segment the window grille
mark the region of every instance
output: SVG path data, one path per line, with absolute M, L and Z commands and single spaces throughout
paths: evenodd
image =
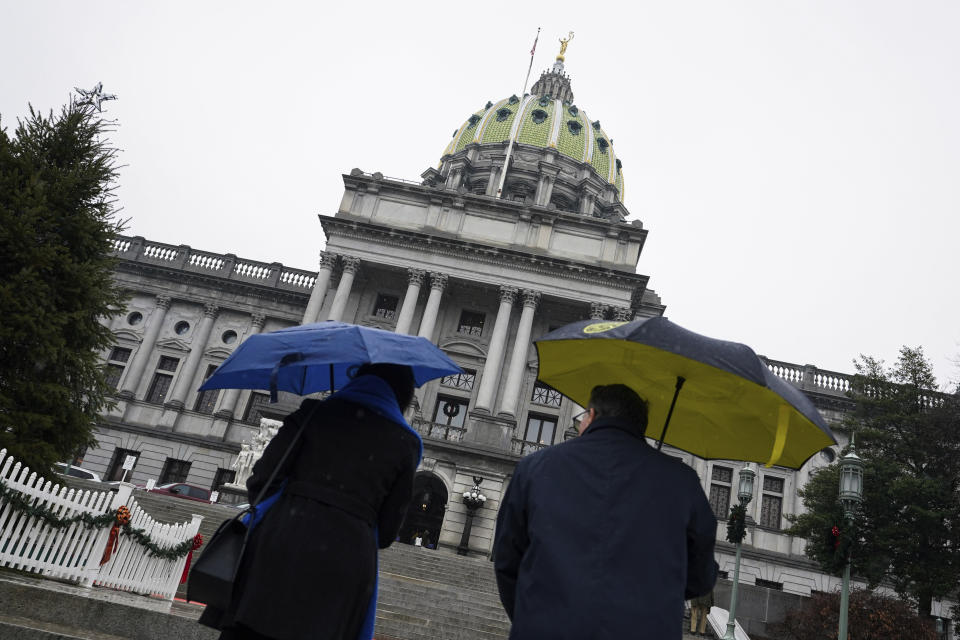
M 378 294 L 374 307 L 373 316 L 389 320 L 395 318 L 399 299 L 397 296 L 385 294 Z
M 469 391 L 473 389 L 475 380 L 476 372 L 473 370 L 464 369 L 464 373 L 446 376 L 441 379 L 441 385 L 444 386 Z
M 731 491 L 731 487 L 733 472 L 732 468 L 726 467 L 719 465 L 714 465 L 711 474 L 711 481 L 709 497 L 709 501 L 715 516 L 721 520 L 726 520 L 729 514 Z
M 765 475 L 763 479 L 761 503 L 761 509 L 759 525 L 766 528 L 777 529 L 781 529 L 782 501 L 782 496 L 784 488 L 784 479 L 775 476 Z
M 481 336 L 482 334 L 485 317 L 484 313 L 468 311 L 465 310 L 461 312 L 457 333 L 476 336 Z
M 114 347 L 109 355 L 105 373 L 106 382 L 112 389 L 117 389 L 123 372 L 131 354 L 132 350 L 128 348 Z
M 537 381 L 534 386 L 531 400 L 535 403 L 548 406 L 560 407 L 562 400 L 562 394 L 551 387 L 541 382 Z
M 206 414 L 212 414 L 219 397 L 220 389 L 210 389 L 199 393 L 195 405 L 194 410 Z M 204 377 L 204 380 L 208 379 L 213 373 L 217 369 L 217 365 L 209 364 Z

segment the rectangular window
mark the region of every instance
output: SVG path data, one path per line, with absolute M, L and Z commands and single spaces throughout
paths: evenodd
M 476 371 L 467 369 L 464 369 L 464 373 L 443 377 L 441 380 L 441 385 L 453 388 L 469 391 L 473 389 L 475 379 Z
M 535 403 L 548 406 L 560 407 L 562 400 L 562 394 L 551 387 L 537 380 L 534 386 L 531 400 Z
M 761 579 L 757 578 L 755 581 L 756 586 L 778 591 L 783 591 L 783 584 L 778 582 Z
M 212 414 L 219 397 L 220 389 L 211 389 L 199 393 L 197 399 L 194 410 L 206 414 Z M 209 364 L 204 377 L 205 382 L 217 368 L 217 365 Z
M 190 461 L 179 460 L 171 458 L 167 458 L 161 472 L 158 484 L 162 485 L 173 483 L 182 483 L 186 481 L 191 465 Z
M 449 426 L 459 427 L 463 427 L 465 422 L 468 406 L 468 400 L 461 398 L 438 396 L 437 403 L 434 414 L 433 422 Z
M 269 404 L 270 398 L 268 394 L 255 392 L 251 395 L 242 419 L 247 422 L 251 422 L 255 424 L 259 424 L 261 418 L 264 417 L 264 410 Z
M 457 333 L 476 336 L 481 336 L 482 334 L 485 317 L 484 313 L 463 310 L 461 314 L 458 326 Z
M 399 299 L 397 296 L 385 294 L 378 294 L 375 303 L 373 312 L 373 316 L 385 319 L 393 319 L 396 315 Z
M 131 354 L 132 350 L 128 348 L 114 347 L 109 355 L 105 373 L 107 384 L 114 389 L 117 389 L 123 372 Z
M 123 464 L 127 457 L 131 455 L 137 458 L 133 468 L 135 468 L 140 456 L 141 452 L 119 448 L 115 448 L 106 476 L 103 480 L 108 481 L 118 481 L 122 480 L 124 473 Z M 132 468 L 128 474 L 128 480 L 133 470 Z
M 176 371 L 180 359 L 166 356 L 161 356 L 156 368 L 156 371 L 149 387 L 146 399 L 147 402 L 162 404 L 165 400 L 171 384 L 173 377 L 172 373 Z
M 722 466 L 718 465 L 714 465 L 712 470 L 709 500 L 715 516 L 720 520 L 725 520 L 729 515 L 731 487 L 733 472 L 732 468 Z
M 782 498 L 784 487 L 784 479 L 773 476 L 765 475 L 763 478 L 763 493 L 761 499 L 761 503 L 760 526 L 775 529 L 781 529 Z
M 525 441 L 545 445 L 551 445 L 553 442 L 557 424 L 557 418 L 552 416 L 546 416 L 530 414 L 527 419 L 526 428 L 524 438 Z
M 211 491 L 219 491 L 223 485 L 234 482 L 237 473 L 231 469 L 218 468 L 215 474 L 213 483 L 211 487 Z

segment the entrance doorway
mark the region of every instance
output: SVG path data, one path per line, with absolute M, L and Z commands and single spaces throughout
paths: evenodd
M 417 537 L 421 537 L 421 545 L 427 548 L 437 548 L 448 497 L 446 487 L 440 478 L 430 472 L 422 472 L 415 476 L 413 498 L 409 507 L 399 534 L 399 541 L 408 544 L 414 544 Z

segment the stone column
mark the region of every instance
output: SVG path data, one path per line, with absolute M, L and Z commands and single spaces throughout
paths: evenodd
M 208 303 L 204 307 L 204 313 L 193 339 L 191 349 L 186 361 L 181 368 L 178 379 L 168 400 L 165 404 L 174 409 L 182 409 L 187 395 L 192 384 L 219 311 L 217 306 Z
M 604 320 L 606 312 L 607 306 L 601 303 L 596 302 L 592 302 L 590 305 L 590 319 L 597 320 Z
M 421 322 L 420 329 L 418 335 L 432 341 L 438 315 L 440 303 L 443 291 L 447 283 L 448 275 L 442 273 L 430 272 L 431 289 Z
M 351 290 L 354 278 L 360 263 L 360 259 L 355 257 L 342 256 L 342 274 L 336 292 L 328 318 L 327 320 L 340 321 L 344 313 Z
M 320 268 L 308 303 L 302 320 L 302 324 L 306 324 L 317 322 L 319 318 L 319 314 L 329 287 L 331 277 L 337 258 L 336 254 L 324 251 L 320 251 Z
M 229 420 L 233 419 L 233 412 L 237 405 L 237 400 L 240 396 L 240 389 L 226 389 L 223 393 L 223 398 L 220 402 L 220 407 L 216 415 L 217 419 L 214 423 L 214 435 L 223 435 L 226 430 L 226 424 L 218 433 L 217 422 L 221 420 Z M 267 317 L 261 313 L 254 313 L 250 318 L 250 331 L 247 332 L 247 338 L 253 335 L 260 333 L 263 329 L 263 324 L 267 321 Z
M 495 394 L 500 381 L 500 374 L 502 367 L 512 308 L 517 296 L 518 291 L 515 287 L 501 286 L 499 290 L 500 303 L 494 326 L 489 348 L 481 376 L 475 406 L 475 410 L 491 411 L 493 407 Z
M 150 317 L 149 324 L 145 329 L 143 338 L 128 371 L 119 395 L 127 399 L 133 399 L 144 371 L 153 351 L 167 311 L 171 304 L 171 297 L 159 294 L 156 298 L 156 307 Z
M 408 286 L 399 314 L 395 330 L 396 333 L 409 334 L 420 291 L 426 272 L 418 269 L 409 268 L 407 271 L 408 277 Z
M 523 290 L 523 307 L 520 320 L 515 339 L 503 396 L 502 395 L 498 413 L 505 414 L 516 417 L 516 410 L 522 385 L 530 343 L 534 314 L 540 299 L 540 293 L 532 290 Z

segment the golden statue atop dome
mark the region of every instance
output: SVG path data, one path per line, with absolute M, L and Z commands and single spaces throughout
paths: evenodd
M 561 38 L 559 41 L 561 45 L 560 51 L 556 58 L 557 60 L 561 61 L 561 62 L 565 60 L 564 55 L 566 50 L 569 43 L 574 37 L 574 32 L 570 31 L 567 38 Z

